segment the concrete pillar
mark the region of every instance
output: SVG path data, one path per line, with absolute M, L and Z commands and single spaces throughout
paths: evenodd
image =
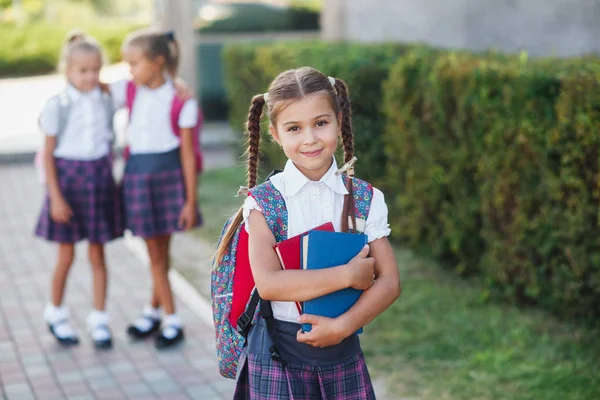
M 321 31 L 322 39 L 331 41 L 344 40 L 347 38 L 346 26 L 347 18 L 347 0 L 324 0 L 321 16 Z
M 192 89 L 196 90 L 197 86 L 196 78 L 197 74 L 197 62 L 195 40 L 195 33 L 193 27 L 193 23 L 197 14 L 196 2 L 193 0 L 154 0 L 154 9 L 155 25 L 162 30 L 173 30 L 180 45 L 180 61 L 179 74 Z

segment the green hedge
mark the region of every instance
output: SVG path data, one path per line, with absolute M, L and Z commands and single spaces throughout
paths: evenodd
M 36 22 L 20 26 L 5 23 L 0 25 L 0 35 L 3 43 L 0 47 L 0 77 L 19 76 L 24 76 L 48 73 L 56 71 L 63 42 L 71 27 Z M 110 62 L 121 61 L 120 48 L 124 38 L 131 31 L 140 26 L 125 24 L 107 24 L 102 26 L 98 25 L 91 26 L 81 26 L 84 31 L 96 38 L 103 46 Z
M 394 237 L 451 266 L 460 274 L 481 276 L 486 285 L 484 296 L 499 293 L 525 304 L 538 304 L 560 313 L 581 316 L 600 315 L 600 228 L 599 224 L 600 176 L 600 62 L 595 58 L 572 60 L 528 60 L 526 56 L 508 56 L 496 53 L 477 54 L 437 50 L 420 46 L 301 43 L 272 45 L 234 46 L 224 51 L 232 123 L 241 132 L 252 96 L 265 91 L 274 77 L 285 69 L 308 65 L 345 80 L 349 86 L 353 103 L 358 175 L 383 188 L 388 202 Z M 283 166 L 284 156 L 278 146 L 268 144 L 262 147 L 267 169 Z
M 544 60 L 533 62 L 517 58 L 479 57 L 446 53 L 433 58 L 417 51 L 408 53 L 393 66 L 384 90 L 387 125 L 385 139 L 388 161 L 385 178 L 396 184 L 397 195 L 391 205 L 391 220 L 395 232 L 415 246 L 427 248 L 436 258 L 450 260 L 462 272 L 482 274 L 490 289 L 515 298 L 522 303 L 537 303 L 566 314 L 600 315 L 600 228 L 598 224 L 600 115 L 600 63 L 596 60 Z
M 385 155 L 382 140 L 385 121 L 381 105 L 382 91 L 382 82 L 386 79 L 389 68 L 395 59 L 407 50 L 407 45 L 382 45 L 326 44 L 319 42 L 303 42 L 268 45 L 237 45 L 226 48 L 223 56 L 225 61 L 227 93 L 230 104 L 230 122 L 242 134 L 251 99 L 255 94 L 264 93 L 274 78 L 283 70 L 309 65 L 329 75 L 343 79 L 349 87 L 353 108 L 353 126 L 355 134 L 355 151 L 359 159 L 357 166 L 357 174 L 368 179 L 377 185 L 383 184 L 384 164 Z M 285 156 L 279 147 L 269 140 L 263 140 L 262 154 L 263 170 L 284 166 Z

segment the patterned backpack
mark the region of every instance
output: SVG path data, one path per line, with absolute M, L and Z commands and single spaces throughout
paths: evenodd
M 248 251 L 248 237 L 243 222 L 235 233 L 230 246 L 221 261 L 214 264 L 211 273 L 211 296 L 216 338 L 216 345 L 218 364 L 221 375 L 227 378 L 235 379 L 239 360 L 246 342 L 246 338 L 250 328 L 256 321 L 258 316 L 257 309 L 266 321 L 268 330 L 276 343 L 268 318 L 272 318 L 272 313 L 263 310 L 270 309 L 270 303 L 261 300 L 255 288 L 250 265 Z M 253 197 L 261 209 L 269 227 L 275 237 L 277 243 L 287 239 L 288 216 L 284 198 L 268 179 L 266 182 L 251 189 L 248 195 Z M 355 207 L 354 211 L 357 222 L 358 231 L 363 232 L 369 212 L 373 191 L 372 186 L 366 182 L 356 178 L 352 179 Z M 225 223 L 219 243 L 232 221 L 233 217 Z M 272 357 L 277 360 L 278 354 L 276 348 L 272 348 Z M 349 178 L 342 174 L 344 181 Z

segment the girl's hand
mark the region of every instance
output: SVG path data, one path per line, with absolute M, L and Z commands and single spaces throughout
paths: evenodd
M 308 323 L 312 325 L 311 331 L 303 333 L 301 330 L 297 333 L 297 338 L 298 342 L 308 344 L 314 347 L 327 347 L 339 344 L 343 340 L 350 335 L 347 332 L 347 327 L 345 327 L 340 319 L 336 319 L 308 314 L 302 314 L 298 320 L 301 323 Z
M 181 229 L 188 230 L 195 226 L 196 222 L 196 209 L 194 203 L 186 203 L 183 208 L 179 218 L 179 226 Z
M 374 278 L 375 266 L 375 259 L 368 256 L 370 249 L 368 245 L 365 245 L 358 255 L 356 256 L 345 266 L 344 271 L 347 276 L 348 287 L 351 287 L 360 290 L 365 290 L 371 287 Z
M 69 205 L 63 197 L 58 198 L 50 201 L 50 215 L 53 221 L 57 223 L 68 223 L 72 217 L 73 213 Z
M 174 81 L 175 90 L 176 92 L 176 96 L 180 98 L 181 100 L 186 101 L 194 97 L 195 95 L 194 91 L 180 78 L 176 78 Z

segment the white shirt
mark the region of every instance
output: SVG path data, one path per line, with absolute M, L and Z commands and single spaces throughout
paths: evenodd
M 98 87 L 88 92 L 81 92 L 71 85 L 68 85 L 66 91 L 71 105 L 65 128 L 61 134 L 56 147 L 53 153 L 55 157 L 74 160 L 95 160 L 106 156 L 110 151 L 110 139 L 112 134 L 109 126 L 107 111 L 102 99 L 102 92 Z M 59 116 L 60 96 L 55 96 L 48 101 L 42 111 L 39 122 L 41 130 L 48 136 L 56 136 L 59 128 Z
M 317 182 L 311 181 L 296 167 L 292 161 L 288 160 L 282 173 L 272 176 L 270 180 L 274 186 L 283 196 L 288 213 L 288 238 L 298 235 L 327 222 L 332 222 L 336 231 L 341 231 L 341 220 L 343 208 L 344 197 L 348 192 L 343 182 L 341 175 L 335 175 L 338 168 L 335 160 L 326 174 Z M 370 242 L 389 235 L 388 212 L 383 193 L 374 187 L 373 196 L 364 232 Z M 272 301 L 272 306 L 274 317 L 279 320 L 297 322 L 298 310 L 293 302 L 282 302 Z M 243 216 L 248 230 L 248 219 L 251 210 L 262 211 L 254 199 L 248 196 L 243 205 Z
M 154 89 L 138 85 L 127 130 L 127 141 L 132 154 L 151 153 L 161 153 L 173 150 L 180 146 L 180 140 L 173 132 L 171 121 L 171 112 L 173 99 L 175 95 L 175 88 L 172 80 L 168 79 L 163 85 Z M 179 117 L 178 124 L 179 128 L 191 128 L 196 125 L 198 116 L 198 105 L 196 99 L 192 98 L 185 102 Z M 110 90 L 112 94 L 115 109 L 126 107 L 126 100 L 127 80 L 120 80 L 110 85 Z

